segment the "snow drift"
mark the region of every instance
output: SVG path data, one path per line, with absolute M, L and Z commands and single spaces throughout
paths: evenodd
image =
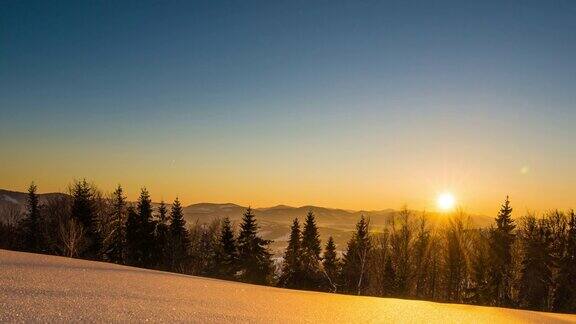
M 203 278 L 75 259 L 52 256 L 0 250 L 0 322 L 13 321 L 41 321 L 45 322 L 64 321 L 135 321 L 170 322 L 174 321 L 205 322 L 321 322 L 344 323 L 358 322 L 423 323 L 547 323 L 576 323 L 576 316 L 569 315 L 475 306 L 394 299 L 350 296 L 274 288 Z

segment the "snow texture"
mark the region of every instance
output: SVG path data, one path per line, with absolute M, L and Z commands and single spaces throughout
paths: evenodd
M 160 322 L 259 322 L 263 323 L 308 322 L 353 323 L 357 322 L 388 323 L 539 323 L 576 323 L 576 316 L 488 307 L 437 303 L 421 301 L 351 296 L 274 288 L 196 277 L 68 258 L 0 250 L 0 322 L 27 322 L 31 321 L 50 322 L 139 322 L 143 321 Z

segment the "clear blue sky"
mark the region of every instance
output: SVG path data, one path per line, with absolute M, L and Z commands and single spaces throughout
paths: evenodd
M 0 1 L 0 187 L 22 189 L 33 179 L 46 191 L 63 189 L 72 178 L 87 177 L 108 188 L 122 181 L 134 196 L 141 184 L 169 199 L 179 194 L 185 202 L 227 200 L 258 205 L 315 203 L 347 208 L 392 208 L 407 202 L 418 208 L 427 208 L 436 191 L 453 190 L 467 208 L 483 212 L 495 210 L 505 193 L 517 198 L 520 208 L 567 208 L 576 201 L 576 2 L 570 1 L 253 1 Z

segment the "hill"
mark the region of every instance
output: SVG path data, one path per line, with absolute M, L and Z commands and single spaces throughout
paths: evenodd
M 143 322 L 230 322 L 274 323 L 285 322 L 323 322 L 356 323 L 362 322 L 395 323 L 572 323 L 576 322 L 576 315 L 558 314 L 476 306 L 438 303 L 410 300 L 352 296 L 274 288 L 142 269 L 77 259 L 0 250 L 0 322 L 80 322 Z
M 0 206 L 7 205 L 17 205 L 20 207 L 24 207 L 26 203 L 27 199 L 27 193 L 0 189 Z M 39 200 L 41 204 L 46 203 L 49 199 L 61 196 L 67 196 L 62 193 L 45 193 L 39 195 Z
M 370 218 L 372 229 L 381 230 L 398 211 L 391 209 L 368 211 L 355 211 L 315 206 L 311 205 L 298 207 L 294 207 L 283 205 L 254 209 L 260 228 L 260 233 L 263 237 L 274 241 L 270 247 L 276 256 L 281 256 L 287 243 L 290 225 L 293 219 L 298 217 L 302 222 L 308 211 L 314 211 L 322 241 L 325 242 L 329 236 L 333 236 L 338 248 L 343 249 L 351 236 L 357 222 L 362 215 Z M 238 225 L 247 207 L 231 203 L 198 203 L 183 207 L 185 218 L 189 224 L 197 222 L 202 223 L 208 223 L 214 220 L 229 217 L 233 223 Z M 4 190 L 0 190 L 0 221 L 6 221 L 2 208 L 13 206 L 23 211 L 26 201 L 26 193 Z M 494 218 L 477 215 L 470 215 L 473 225 L 482 227 L 489 226 Z M 442 222 L 446 217 L 436 213 L 425 213 L 426 217 L 430 223 Z M 62 193 L 48 193 L 39 195 L 41 204 L 52 198 L 67 195 Z M 414 215 L 420 216 L 423 212 L 413 211 Z

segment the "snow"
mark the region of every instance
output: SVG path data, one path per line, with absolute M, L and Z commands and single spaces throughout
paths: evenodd
M 7 195 L 3 195 L 3 199 L 6 201 L 16 204 L 20 203 L 15 199 Z
M 170 322 L 175 321 L 198 322 L 256 322 L 267 323 L 290 322 L 322 322 L 345 323 L 357 322 L 464 323 L 542 323 L 553 322 L 576 323 L 576 315 L 557 314 L 465 305 L 447 304 L 408 300 L 351 296 L 273 288 L 141 269 L 104 263 L 50 256 L 0 250 L 0 322 L 27 321 L 53 322 L 58 321 L 92 321 L 105 322 L 134 321 Z

